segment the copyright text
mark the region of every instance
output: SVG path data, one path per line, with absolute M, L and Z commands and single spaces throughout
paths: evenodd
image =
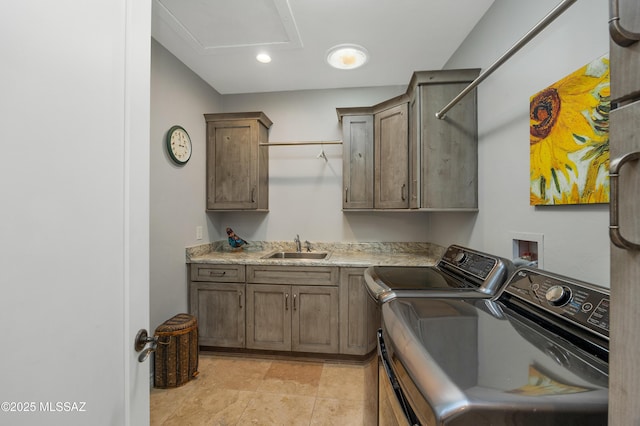
M 12 401 L 7 401 L 0 403 L 0 410 L 3 412 L 86 412 L 86 402 L 80 401 L 48 401 L 44 402 L 26 401 L 10 402 Z

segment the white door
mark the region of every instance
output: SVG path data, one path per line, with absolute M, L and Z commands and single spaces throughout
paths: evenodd
M 148 195 L 150 0 L 96 0 L 74 1 L 25 0 L 0 4 L 0 90 L 1 155 L 0 162 L 0 354 L 0 424 L 23 425 L 143 425 L 148 423 L 149 361 L 139 365 L 132 341 L 138 329 L 148 326 Z

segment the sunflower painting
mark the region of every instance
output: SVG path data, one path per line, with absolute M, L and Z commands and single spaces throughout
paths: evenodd
M 608 120 L 610 108 L 609 63 L 608 56 L 605 55 L 574 72 L 530 98 L 530 205 L 557 205 L 607 203 L 609 199 L 609 153 Z

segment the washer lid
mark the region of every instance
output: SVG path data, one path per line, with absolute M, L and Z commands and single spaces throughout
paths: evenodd
M 389 289 L 396 290 L 416 290 L 439 289 L 462 288 L 476 288 L 472 284 L 454 280 L 450 277 L 444 274 L 438 269 L 434 267 L 408 267 L 386 266 L 374 266 L 372 269 L 372 275 L 376 276 L 378 280 L 385 284 Z
M 551 419 L 569 424 L 606 424 L 608 397 L 608 363 L 500 304 L 487 299 L 470 301 L 447 299 L 396 299 L 382 306 L 383 333 L 396 375 L 417 413 L 431 412 L 439 424 L 446 424 L 454 418 L 461 425 L 475 425 L 480 414 L 489 421 L 485 424 L 503 424 L 504 419 L 516 419 L 526 414 L 530 422 L 525 424 L 543 424 Z

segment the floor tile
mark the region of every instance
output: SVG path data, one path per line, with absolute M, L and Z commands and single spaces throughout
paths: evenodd
M 150 394 L 150 410 L 151 424 L 161 424 L 177 409 L 181 406 L 188 395 L 197 390 L 197 386 L 192 381 L 182 386 L 177 388 L 162 389 L 156 388 L 152 388 Z
M 314 397 L 291 395 L 257 393 L 255 398 L 251 400 L 239 421 L 238 425 L 271 425 L 288 426 L 309 425 L 315 401 Z
M 310 426 L 333 426 L 337 425 L 344 426 L 364 426 L 364 401 L 317 398 L 313 411 Z
M 258 392 L 274 393 L 298 395 L 309 396 L 316 396 L 323 368 L 323 364 L 317 363 L 278 361 L 273 361 L 262 382 L 257 389 Z
M 222 389 L 211 389 L 209 388 L 193 393 L 191 397 L 184 400 L 180 406 L 162 423 L 163 426 L 212 425 L 236 425 L 250 402 L 255 396 L 253 392 Z
M 320 398 L 341 399 L 360 400 L 364 400 L 364 393 L 365 371 L 364 367 L 344 364 L 325 364 L 322 373 L 317 396 Z
M 367 380 L 367 366 L 333 362 L 295 361 L 267 359 L 229 355 L 201 354 L 199 360 L 199 375 L 193 380 L 178 388 L 162 389 L 152 388 L 150 394 L 151 426 L 192 426 L 232 426 L 258 425 L 271 426 L 293 425 L 307 426 L 312 425 L 369 426 L 364 419 L 367 415 L 365 386 L 372 385 Z
M 206 369 L 202 369 L 197 379 L 203 387 L 214 386 L 225 389 L 255 391 L 261 383 L 271 364 L 271 360 L 266 360 L 242 358 L 229 358 L 226 357 L 214 359 Z

